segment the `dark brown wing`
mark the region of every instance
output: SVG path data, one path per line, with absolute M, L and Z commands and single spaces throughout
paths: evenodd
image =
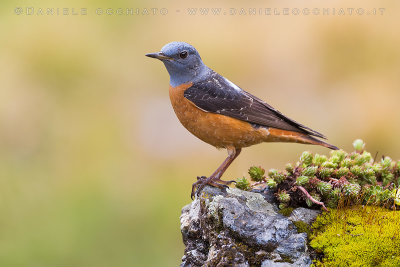
M 184 92 L 184 97 L 193 102 L 196 106 L 205 111 L 225 115 L 260 126 L 274 128 L 302 133 L 322 138 L 326 138 L 322 134 L 294 121 L 288 118 L 265 102 L 260 99 L 241 89 L 212 70 L 207 79 L 202 81 L 196 82 Z

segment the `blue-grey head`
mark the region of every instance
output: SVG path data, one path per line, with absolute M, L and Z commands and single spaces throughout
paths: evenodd
M 146 54 L 146 56 L 154 58 L 161 60 L 164 64 L 170 76 L 170 84 L 173 86 L 177 86 L 185 83 L 192 82 L 200 79 L 204 75 L 208 72 L 208 68 L 204 64 L 199 54 L 195 48 L 189 44 L 182 42 L 172 42 L 167 44 L 162 48 L 160 52 L 154 53 Z

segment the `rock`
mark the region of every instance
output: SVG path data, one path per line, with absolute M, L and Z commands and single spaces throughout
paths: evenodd
M 212 187 L 205 187 L 200 197 L 196 197 L 194 201 L 182 209 L 181 222 L 181 229 L 185 250 L 181 266 L 189 267 L 204 266 L 308 266 L 312 263 L 308 251 L 306 234 L 297 232 L 292 220 L 301 220 L 307 223 L 311 222 L 318 214 L 317 212 L 302 208 L 295 209 L 289 218 L 279 214 L 276 205 L 272 200 L 270 192 L 263 190 L 258 193 L 242 191 L 234 188 L 223 190 Z
M 302 221 L 308 224 L 311 224 L 321 212 L 320 210 L 314 210 L 308 209 L 301 207 L 299 207 L 292 211 L 291 215 L 289 217 L 290 220 L 293 221 Z

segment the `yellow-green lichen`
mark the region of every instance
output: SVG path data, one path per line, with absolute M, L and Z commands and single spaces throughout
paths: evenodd
M 312 225 L 313 234 L 311 236 L 310 246 L 323 255 L 322 260 L 314 263 L 314 266 L 400 266 L 400 211 L 394 211 L 375 206 L 354 206 L 338 210 L 334 209 L 320 215 Z

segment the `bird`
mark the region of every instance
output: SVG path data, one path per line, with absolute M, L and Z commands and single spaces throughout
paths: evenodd
M 160 52 L 146 54 L 147 57 L 158 59 L 163 62 L 170 76 L 169 95 L 172 106 L 176 115 L 183 126 L 190 132 L 201 140 L 219 149 L 223 148 L 227 150 L 228 156 L 218 168 L 209 176 L 198 176 L 196 182 L 192 184 L 191 198 L 198 196 L 205 186 L 209 185 L 220 188 L 226 188 L 235 181 L 227 181 L 221 180 L 222 175 L 241 152 L 242 148 L 265 142 L 285 142 L 318 145 L 337 151 L 337 147 L 321 140 L 326 139 L 324 135 L 289 118 L 264 101 L 239 87 L 229 80 L 208 67 L 203 62 L 197 50 L 190 44 L 183 42 L 172 42 L 163 46 Z

